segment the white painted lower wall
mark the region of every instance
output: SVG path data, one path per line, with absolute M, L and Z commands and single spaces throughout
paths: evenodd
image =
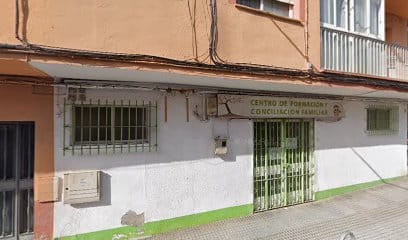
M 407 109 L 405 104 L 399 104 L 399 133 L 391 135 L 370 135 L 365 132 L 366 126 L 366 113 L 365 109 L 371 104 L 377 104 L 372 102 L 350 101 L 343 104 L 346 112 L 346 117 L 340 121 L 335 123 L 330 123 L 316 122 L 315 126 L 316 136 L 315 151 L 317 191 L 329 189 L 366 182 L 378 180 L 381 178 L 390 178 L 407 174 Z
M 202 122 L 190 113 L 190 121 L 186 122 L 185 98 L 179 94 L 175 96 L 168 96 L 168 122 L 164 123 L 164 111 L 163 106 L 164 94 L 142 91 L 120 90 L 87 90 L 87 98 L 106 100 L 107 95 L 109 100 L 143 100 L 157 100 L 159 104 L 158 117 L 158 152 L 144 153 L 109 154 L 91 155 L 85 152 L 83 156 L 77 155 L 72 156 L 68 151 L 63 157 L 62 144 L 63 123 L 62 114 L 63 94 L 66 90 L 62 88 L 57 91 L 55 109 L 56 113 L 55 130 L 55 169 L 56 175 L 62 178 L 65 172 L 87 170 L 100 170 L 104 173 L 102 177 L 102 203 L 90 204 L 84 204 L 77 206 L 66 205 L 61 202 L 55 204 L 55 216 L 54 237 L 64 236 L 115 228 L 121 226 L 121 218 L 129 209 L 138 213 L 145 213 L 146 222 L 155 221 L 234 206 L 238 206 L 252 203 L 252 143 L 251 120 L 234 120 L 229 123 L 230 143 L 230 153 L 226 158 L 222 159 L 214 155 L 213 131 L 217 132 L 217 128 L 225 126 L 224 123 L 218 124 L 213 121 Z M 190 97 L 191 111 L 195 105 L 201 103 L 201 97 Z
M 168 96 L 168 121 L 164 123 L 163 94 L 156 92 L 128 90 L 87 90 L 87 97 L 92 99 L 127 100 L 157 100 L 159 104 L 158 119 L 158 152 L 145 153 L 105 154 L 63 155 L 62 146 L 62 106 L 65 88 L 60 88 L 56 91 L 55 102 L 55 174 L 62 178 L 64 173 L 71 171 L 100 170 L 104 173 L 102 177 L 102 201 L 98 203 L 73 206 L 57 202 L 54 209 L 54 237 L 66 236 L 120 227 L 121 217 L 129 210 L 145 214 L 146 222 L 161 220 L 239 205 L 252 204 L 253 192 L 253 172 L 252 155 L 253 149 L 252 120 L 233 120 L 228 123 L 217 120 L 202 122 L 193 116 L 192 109 L 201 102 L 200 96 L 190 96 L 190 122 L 186 122 L 185 98 L 179 94 Z M 399 176 L 406 173 L 407 158 L 406 137 L 406 106 L 400 105 L 400 134 L 391 136 L 368 136 L 365 132 L 365 102 L 345 102 L 346 118 L 336 123 L 316 122 L 316 191 L 364 182 L 378 180 L 377 176 L 373 173 L 373 169 L 384 178 Z M 218 135 L 220 131 L 229 134 L 229 155 L 222 159 L 214 155 L 214 135 Z M 356 153 L 360 154 L 367 163 L 360 159 Z

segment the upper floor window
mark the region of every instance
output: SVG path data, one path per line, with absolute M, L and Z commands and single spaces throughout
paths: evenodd
M 292 4 L 290 0 L 237 0 L 237 4 L 245 5 L 246 6 L 264 11 L 272 13 L 278 15 L 286 17 L 293 17 L 293 2 Z
M 379 29 L 381 18 L 380 14 L 382 6 L 382 0 L 354 0 L 354 27 L 357 32 L 368 33 L 376 36 L 379 35 L 380 29 Z
M 384 9 L 384 0 L 321 0 L 321 21 L 323 24 L 342 29 L 352 32 L 356 32 L 378 38 L 384 38 L 384 18 L 385 14 Z
M 321 0 L 321 22 L 338 27 L 345 28 L 347 28 L 348 12 L 348 5 L 347 0 Z

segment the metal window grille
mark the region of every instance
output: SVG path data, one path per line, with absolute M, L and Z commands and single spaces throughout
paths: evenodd
M 387 106 L 371 106 L 366 109 L 367 118 L 366 127 L 367 132 L 371 135 L 384 135 L 397 133 L 399 130 L 399 108 L 394 106 L 391 107 Z
M 69 102 L 64 98 L 63 122 L 64 128 L 63 136 L 64 154 L 68 151 L 73 154 L 95 153 L 99 154 L 112 152 L 113 153 L 118 152 L 122 153 L 127 152 L 148 152 L 157 151 L 157 134 L 158 130 L 157 121 L 157 102 L 147 101 L 119 101 L 104 101 L 99 100 L 95 101 L 90 100 L 86 102 Z

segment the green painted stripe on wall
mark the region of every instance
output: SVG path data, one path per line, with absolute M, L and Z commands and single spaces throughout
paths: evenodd
M 114 239 L 121 240 L 126 240 L 126 239 L 163 233 L 180 229 L 189 228 L 222 220 L 239 217 L 247 216 L 253 214 L 253 204 L 227 208 L 201 213 L 174 218 L 153 222 L 146 223 L 143 227 L 144 233 L 143 235 L 138 235 L 136 227 L 124 227 L 72 236 L 56 238 L 58 240 L 110 240 Z M 321 200 L 340 195 L 376 186 L 393 182 L 400 179 L 404 176 L 387 179 L 347 186 L 318 192 L 316 192 L 316 200 Z
M 144 233 L 143 235 L 138 235 L 136 227 L 124 227 L 113 229 L 65 237 L 55 238 L 59 240 L 110 240 L 116 236 L 118 240 L 123 240 L 131 238 L 149 235 L 153 235 L 185 228 L 189 228 L 205 224 L 223 220 L 233 218 L 247 216 L 253 213 L 253 204 L 244 205 L 235 207 L 231 207 L 207 212 L 190 215 L 169 219 L 153 222 L 146 223 L 143 227 Z
M 145 224 L 145 230 L 146 234 L 151 235 L 170 231 L 178 229 L 188 228 L 222 220 L 250 215 L 253 213 L 253 205 L 251 204 L 221 209 L 213 211 L 180 217 L 171 219 L 154 222 L 148 223 Z
M 369 182 L 353 185 L 342 187 L 316 192 L 316 201 L 321 200 L 340 195 L 345 194 L 356 191 L 384 184 L 390 183 L 397 180 L 402 178 L 403 176 L 399 177 L 385 179 Z

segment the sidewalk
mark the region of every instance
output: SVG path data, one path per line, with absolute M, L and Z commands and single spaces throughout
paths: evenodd
M 316 239 L 339 240 L 341 235 L 349 230 L 355 234 L 357 240 L 373 240 L 377 239 L 408 240 L 408 177 L 395 182 L 321 201 L 257 214 L 247 217 L 223 221 L 195 228 L 178 231 L 152 237 L 151 240 L 168 240 L 187 239 L 200 240 L 209 239 L 213 240 L 240 239 L 275 240 L 295 240 Z

